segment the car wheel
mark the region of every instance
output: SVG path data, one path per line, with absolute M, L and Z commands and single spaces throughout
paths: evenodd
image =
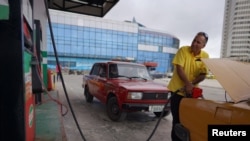
M 91 95 L 88 89 L 88 87 L 85 87 L 84 92 L 85 98 L 88 103 L 94 102 L 93 101 L 93 95 Z
M 164 110 L 163 115 L 162 114 L 161 116 L 162 112 L 155 112 L 153 113 L 157 116 L 155 117 L 162 117 L 160 116 L 164 117 L 170 114 L 170 110 L 166 111 L 165 112 Z
M 107 108 L 107 113 L 110 119 L 114 121 L 121 121 L 125 119 L 127 114 L 126 112 L 121 111 L 121 109 L 119 107 L 116 97 L 112 97 L 108 99 Z

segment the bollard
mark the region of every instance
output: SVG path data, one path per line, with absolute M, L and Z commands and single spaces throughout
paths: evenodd
M 54 90 L 55 88 L 55 77 L 54 79 L 55 75 L 53 74 L 53 70 L 52 72 L 49 68 L 48 71 L 48 89 L 47 87 L 48 91 Z

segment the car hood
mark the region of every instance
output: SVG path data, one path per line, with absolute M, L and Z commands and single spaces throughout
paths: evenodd
M 233 101 L 234 103 L 238 103 L 242 101 L 245 101 L 250 100 L 250 74 L 249 76 L 250 69 L 250 65 L 248 64 L 228 59 L 223 59 L 218 58 L 214 59 L 202 59 L 202 60 L 207 66 L 210 70 L 215 76 L 218 81 L 221 85 L 226 91 Z
M 165 85 L 157 83 L 151 80 L 150 81 L 146 80 L 148 81 L 131 81 L 133 82 L 129 81 L 123 80 L 121 82 L 121 80 L 119 81 L 115 82 L 120 84 L 117 84 L 121 87 L 123 87 L 129 90 L 134 90 L 138 91 L 136 90 L 151 91 L 168 91 L 167 87 Z

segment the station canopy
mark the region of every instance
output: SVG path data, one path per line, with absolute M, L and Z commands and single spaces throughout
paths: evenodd
M 89 15 L 93 16 L 102 17 L 112 8 L 114 7 L 114 5 L 120 0 L 48 0 L 48 5 L 50 9 L 61 10 L 61 11 L 70 12 L 81 14 Z

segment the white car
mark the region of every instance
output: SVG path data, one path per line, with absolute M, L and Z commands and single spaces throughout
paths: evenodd
M 168 72 L 167 74 L 167 78 L 172 78 L 173 74 L 173 72 Z

